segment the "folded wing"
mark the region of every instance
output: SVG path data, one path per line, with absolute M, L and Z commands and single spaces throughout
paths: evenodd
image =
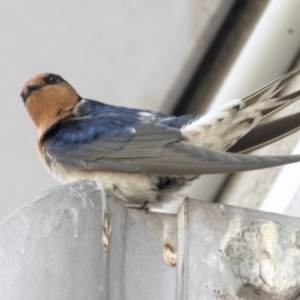
M 123 172 L 138 172 L 158 174 L 199 175 L 203 174 L 226 173 L 266 168 L 300 161 L 300 155 L 288 156 L 254 156 L 214 151 L 201 147 L 195 146 L 182 140 L 181 130 L 164 125 L 144 122 L 138 124 L 135 119 L 128 118 L 123 120 L 102 117 L 101 119 L 67 120 L 53 128 L 47 133 L 42 141 L 44 152 L 51 160 L 55 160 L 65 166 L 77 169 Z

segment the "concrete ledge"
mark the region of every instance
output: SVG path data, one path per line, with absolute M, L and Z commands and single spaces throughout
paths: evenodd
M 104 255 L 102 245 L 99 238 L 101 234 L 101 210 L 99 194 L 92 183 L 83 184 L 74 184 L 56 188 L 45 193 L 30 203 L 26 204 L 3 221 L 0 226 L 0 299 L 13 300 L 28 299 L 100 299 L 100 295 L 105 293 L 99 290 L 102 284 Z
M 0 224 L 0 299 L 19 300 L 62 299 L 66 300 L 131 299 L 252 299 L 294 299 L 299 291 L 298 261 L 300 257 L 299 236 L 300 219 L 216 204 L 205 203 L 188 199 L 182 205 L 178 215 L 153 214 L 126 208 L 116 201 L 107 201 L 107 209 L 111 231 L 108 235 L 109 247 L 106 251 L 103 242 L 103 217 L 100 185 L 86 181 L 62 186 L 45 193 L 19 209 Z M 259 253 L 268 253 L 269 260 Z

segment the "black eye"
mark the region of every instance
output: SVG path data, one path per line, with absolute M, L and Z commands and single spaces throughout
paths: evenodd
M 62 77 L 58 75 L 52 74 L 50 74 L 44 78 L 44 82 L 47 84 L 56 84 L 60 83 L 64 81 Z

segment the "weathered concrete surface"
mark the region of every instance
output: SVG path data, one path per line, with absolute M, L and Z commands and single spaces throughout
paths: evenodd
M 74 184 L 57 188 L 47 192 L 24 206 L 3 221 L 0 226 L 0 300 L 7 300 L 70 299 L 87 299 L 91 300 L 98 299 L 108 291 L 103 287 L 107 273 L 103 248 L 101 242 L 101 209 L 99 193 L 91 183 L 85 185 L 73 183 Z
M 176 292 L 176 269 L 166 265 L 162 256 L 163 222 L 171 222 L 171 227 L 176 228 L 176 216 L 168 216 L 156 214 L 146 214 L 142 211 L 128 210 L 114 201 L 107 201 L 111 229 L 109 250 L 105 253 L 102 241 L 102 208 L 101 193 L 98 185 L 91 182 L 78 182 L 56 188 L 45 193 L 36 199 L 26 204 L 6 219 L 0 225 L 0 300 L 7 300 L 60 300 L 135 299 L 174 299 Z
M 69 184 L 49 191 L 20 208 L 0 224 L 0 300 L 51 300 L 70 299 L 74 300 L 121 299 L 127 300 L 178 299 L 186 300 L 195 299 L 252 299 L 294 299 L 299 288 L 298 272 L 299 244 L 298 232 L 300 227 L 300 219 L 217 204 L 205 203 L 188 199 L 181 207 L 178 215 L 153 214 L 138 210 L 124 208 L 120 203 L 107 196 L 107 211 L 109 222 L 107 233 L 109 247 L 106 251 L 103 244 L 103 200 L 100 186 L 92 182 L 85 181 Z M 260 278 L 266 279 L 267 288 L 261 284 Z M 291 277 L 289 281 L 281 276 Z M 260 268 L 264 273 L 256 272 Z
M 235 276 L 241 279 L 244 285 L 248 285 L 258 291 L 265 291 L 283 299 L 287 299 L 300 293 L 300 236 L 299 229 L 286 226 L 267 220 L 254 220 L 246 227 L 229 239 L 225 247 L 224 252 L 231 262 L 231 266 Z
M 236 266 L 225 253 L 228 246 L 251 222 L 258 219 L 263 220 L 269 220 L 278 223 L 278 228 L 292 227 L 288 230 L 297 233 L 300 227 L 300 219 L 291 217 L 235 207 L 227 206 L 221 204 L 201 203 L 189 199 L 182 208 L 179 214 L 179 237 L 183 237 L 185 241 L 179 240 L 179 243 L 186 246 L 183 252 L 179 247 L 179 255 L 182 265 L 179 265 L 178 273 L 183 274 L 180 284 L 182 299 L 244 299 L 255 300 L 262 299 L 266 300 L 271 299 L 295 299 L 299 285 L 295 287 L 293 281 L 286 282 L 291 292 L 294 288 L 294 292 L 287 297 L 287 294 L 279 295 L 275 293 L 268 293 L 261 290 L 262 286 L 250 287 L 243 286 L 243 278 L 234 273 Z M 298 246 L 295 242 L 293 248 L 287 235 L 285 241 L 276 238 L 276 235 L 272 235 L 267 239 L 259 241 L 263 243 L 274 246 L 273 249 L 280 248 L 285 248 L 289 244 L 291 252 L 298 252 Z M 295 272 L 296 266 L 289 264 L 282 264 L 275 275 L 280 277 L 283 273 L 298 276 Z M 251 257 L 247 257 L 247 252 L 244 248 L 244 271 L 248 260 L 248 275 L 254 277 L 259 283 L 259 275 L 252 269 L 251 262 Z M 278 288 L 278 282 L 275 280 L 269 283 L 269 288 L 275 290 Z M 292 259 L 296 258 L 286 251 L 283 255 L 289 256 Z M 256 261 L 257 264 L 263 265 L 263 261 Z M 274 250 L 274 261 L 277 254 Z M 258 259 L 260 253 L 256 253 Z M 272 266 L 269 267 L 276 267 L 276 263 Z M 253 243 L 253 249 L 255 253 L 255 248 Z M 185 226 L 180 226 L 181 222 Z M 280 233 L 279 229 L 276 234 Z M 285 260 L 281 257 L 282 262 Z M 240 244 L 242 247 L 242 240 Z

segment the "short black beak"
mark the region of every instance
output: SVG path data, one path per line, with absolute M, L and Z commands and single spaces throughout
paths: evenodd
M 21 96 L 23 100 L 24 104 L 26 104 L 27 100 L 33 91 L 37 90 L 46 85 L 44 84 L 36 84 L 34 85 L 29 85 L 25 88 L 27 88 L 27 92 L 26 94 L 22 93 Z
M 27 98 L 25 94 L 24 93 L 20 93 L 22 94 L 20 95 L 23 100 L 24 104 L 26 105 Z

